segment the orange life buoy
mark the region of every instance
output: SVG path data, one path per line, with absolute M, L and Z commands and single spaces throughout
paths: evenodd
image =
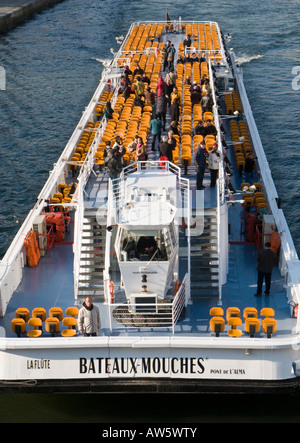
M 112 305 L 114 302 L 114 285 L 113 281 L 110 281 L 109 287 L 110 297 L 110 301 Z
M 175 283 L 174 290 L 174 295 L 176 295 L 181 285 L 180 279 L 179 281 L 178 279 Z

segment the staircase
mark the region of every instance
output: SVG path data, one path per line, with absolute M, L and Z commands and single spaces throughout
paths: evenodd
M 78 298 L 87 296 L 104 298 L 103 272 L 105 264 L 105 249 L 106 227 L 105 225 L 101 226 L 97 222 L 95 210 L 85 209 L 83 221 L 82 234 L 82 242 L 80 255 Z
M 219 271 L 218 248 L 217 214 L 215 209 L 205 209 L 204 216 L 204 229 L 202 234 L 198 236 L 191 235 L 190 239 L 191 241 L 191 299 L 207 298 L 219 296 Z

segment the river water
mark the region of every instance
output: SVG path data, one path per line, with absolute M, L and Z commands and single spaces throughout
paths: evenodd
M 227 0 L 194 2 L 183 0 L 151 0 L 90 0 L 86 2 L 75 0 L 66 0 L 61 3 L 34 16 L 24 24 L 0 36 L 0 64 L 6 71 L 6 90 L 0 90 L 0 259 L 5 252 L 22 222 L 33 205 L 52 167 L 66 144 L 99 82 L 103 68 L 102 61 L 111 58 L 110 48 L 117 49 L 116 36 L 125 35 L 131 23 L 138 20 L 165 21 L 166 7 L 172 20 L 180 16 L 185 20 L 217 20 L 223 32 L 232 36 L 231 44 L 243 68 L 245 86 L 274 180 L 298 254 L 300 250 L 300 210 L 298 169 L 300 160 L 299 130 L 300 66 L 299 26 L 300 16 L 299 0 L 276 0 L 254 1 Z M 298 421 L 300 409 L 298 397 L 251 397 L 250 404 L 248 397 L 238 398 L 231 396 L 196 396 L 178 395 L 154 396 L 82 395 L 6 394 L 0 396 L 0 422 L 146 422 L 225 422 Z

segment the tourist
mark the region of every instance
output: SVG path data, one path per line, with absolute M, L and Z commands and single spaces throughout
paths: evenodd
M 84 333 L 85 336 L 97 336 L 98 332 L 101 327 L 100 313 L 98 307 L 93 304 L 91 297 L 87 296 L 84 301 L 82 307 L 79 311 L 78 318 L 78 330 L 80 334 Z
M 165 85 L 166 84 L 162 77 L 160 76 L 158 80 L 156 88 L 157 88 L 157 96 L 160 97 L 163 93 Z
M 194 164 L 196 167 L 197 171 L 196 188 L 198 190 L 202 190 L 206 188 L 203 185 L 204 174 L 205 172 L 208 154 L 206 148 L 205 143 L 203 140 L 198 146 L 197 150 L 195 151 L 194 158 Z
M 138 64 L 133 72 L 133 77 L 137 76 L 135 75 L 141 76 L 144 72 L 144 71 Z
M 150 121 L 150 125 L 149 128 L 151 133 L 153 137 L 152 142 L 152 151 L 155 151 L 155 144 L 157 138 L 159 140 L 161 133 L 162 127 L 162 123 L 160 119 L 159 118 L 158 114 L 155 114 L 154 118 Z
M 141 77 L 141 80 L 142 82 L 147 84 L 148 87 L 150 84 L 150 78 L 148 77 L 147 76 L 145 72 L 144 72 Z
M 112 149 L 112 155 L 107 157 L 105 161 L 105 166 L 107 167 L 107 171 L 108 177 L 112 180 L 118 178 L 122 170 L 122 165 L 117 150 Z
M 216 138 L 217 133 L 217 129 L 215 127 L 212 123 L 210 119 L 209 118 L 206 122 L 205 130 L 204 132 L 204 136 L 209 135 L 214 135 Z
M 217 143 L 215 143 L 212 148 L 212 149 L 209 153 L 208 159 L 210 172 L 211 178 L 210 187 L 214 188 L 216 186 L 216 182 L 218 175 L 219 166 L 220 160 L 220 155 L 217 151 L 218 147 Z
M 139 76 L 137 76 L 136 81 L 133 86 L 133 88 L 137 96 L 142 97 L 140 96 L 144 96 L 145 88 L 145 84 L 141 81 L 141 77 Z
M 133 156 L 136 150 L 136 149 L 138 142 L 138 136 L 136 135 L 134 139 L 127 147 L 127 151 L 129 152 L 131 160 L 132 158 L 133 160 Z
M 205 95 L 201 98 L 201 103 L 203 115 L 206 112 L 212 112 L 213 110 L 213 101 L 212 97 L 210 93 L 209 93 Z
M 150 87 L 147 87 L 146 91 L 145 92 L 145 102 L 147 105 L 154 106 L 155 104 L 156 96 L 154 92 L 152 91 Z
M 168 40 L 166 43 L 166 44 L 163 49 L 163 71 L 165 71 L 168 65 L 168 54 L 171 48 L 171 41 Z
M 171 162 L 173 161 L 172 149 L 172 145 L 169 143 L 168 142 L 168 137 L 166 136 L 162 136 L 161 143 L 160 141 L 159 146 L 160 156 L 166 157 L 170 163 Z
M 197 124 L 193 129 L 193 135 L 202 135 L 204 138 L 206 134 L 205 133 L 205 129 L 204 124 L 202 120 L 199 120 Z
M 171 121 L 179 121 L 179 110 L 181 99 L 180 101 L 180 96 L 178 92 L 176 85 L 173 89 L 173 92 L 171 93 L 170 102 L 170 107 Z
M 257 287 L 257 291 L 255 295 L 257 297 L 262 297 L 262 290 L 263 282 L 265 279 L 265 295 L 269 297 L 271 285 L 271 279 L 272 271 L 275 265 L 276 265 L 276 261 L 277 257 L 275 252 L 271 250 L 271 243 L 267 242 L 265 245 L 265 249 L 261 251 L 258 255 L 258 260 L 257 258 L 258 264 L 257 268 L 258 274 Z
M 108 120 L 113 118 L 113 111 L 114 113 L 112 106 L 111 108 L 111 103 L 109 100 L 106 104 L 106 106 L 104 110 L 104 114 L 105 116 Z
M 146 148 L 142 138 L 140 137 L 138 137 L 138 142 L 136 148 L 136 158 L 138 162 L 142 162 L 141 165 L 141 169 L 144 169 L 145 167 L 144 160 L 145 162 L 148 158 L 148 156 L 146 152 Z
M 245 166 L 244 170 L 246 175 L 247 180 L 248 179 L 253 177 L 253 172 L 255 165 L 255 159 L 253 154 L 251 152 L 247 157 L 245 161 Z
M 184 54 L 186 54 L 186 52 L 189 48 L 190 49 L 192 43 L 191 38 L 191 37 L 188 33 L 183 43 L 184 49 Z
M 167 102 L 168 104 L 167 98 L 164 93 L 157 98 L 156 107 L 156 113 L 158 116 L 162 123 L 162 129 L 165 130 L 166 119 L 167 107 Z

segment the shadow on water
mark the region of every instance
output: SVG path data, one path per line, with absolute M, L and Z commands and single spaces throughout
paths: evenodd
M 0 394 L 0 423 L 105 423 L 109 424 L 118 423 L 165 423 L 176 424 L 201 423 L 300 423 L 300 407 L 299 396 L 277 395 L 230 395 L 172 394 L 140 394 L 134 395 L 122 394 L 26 394 Z

